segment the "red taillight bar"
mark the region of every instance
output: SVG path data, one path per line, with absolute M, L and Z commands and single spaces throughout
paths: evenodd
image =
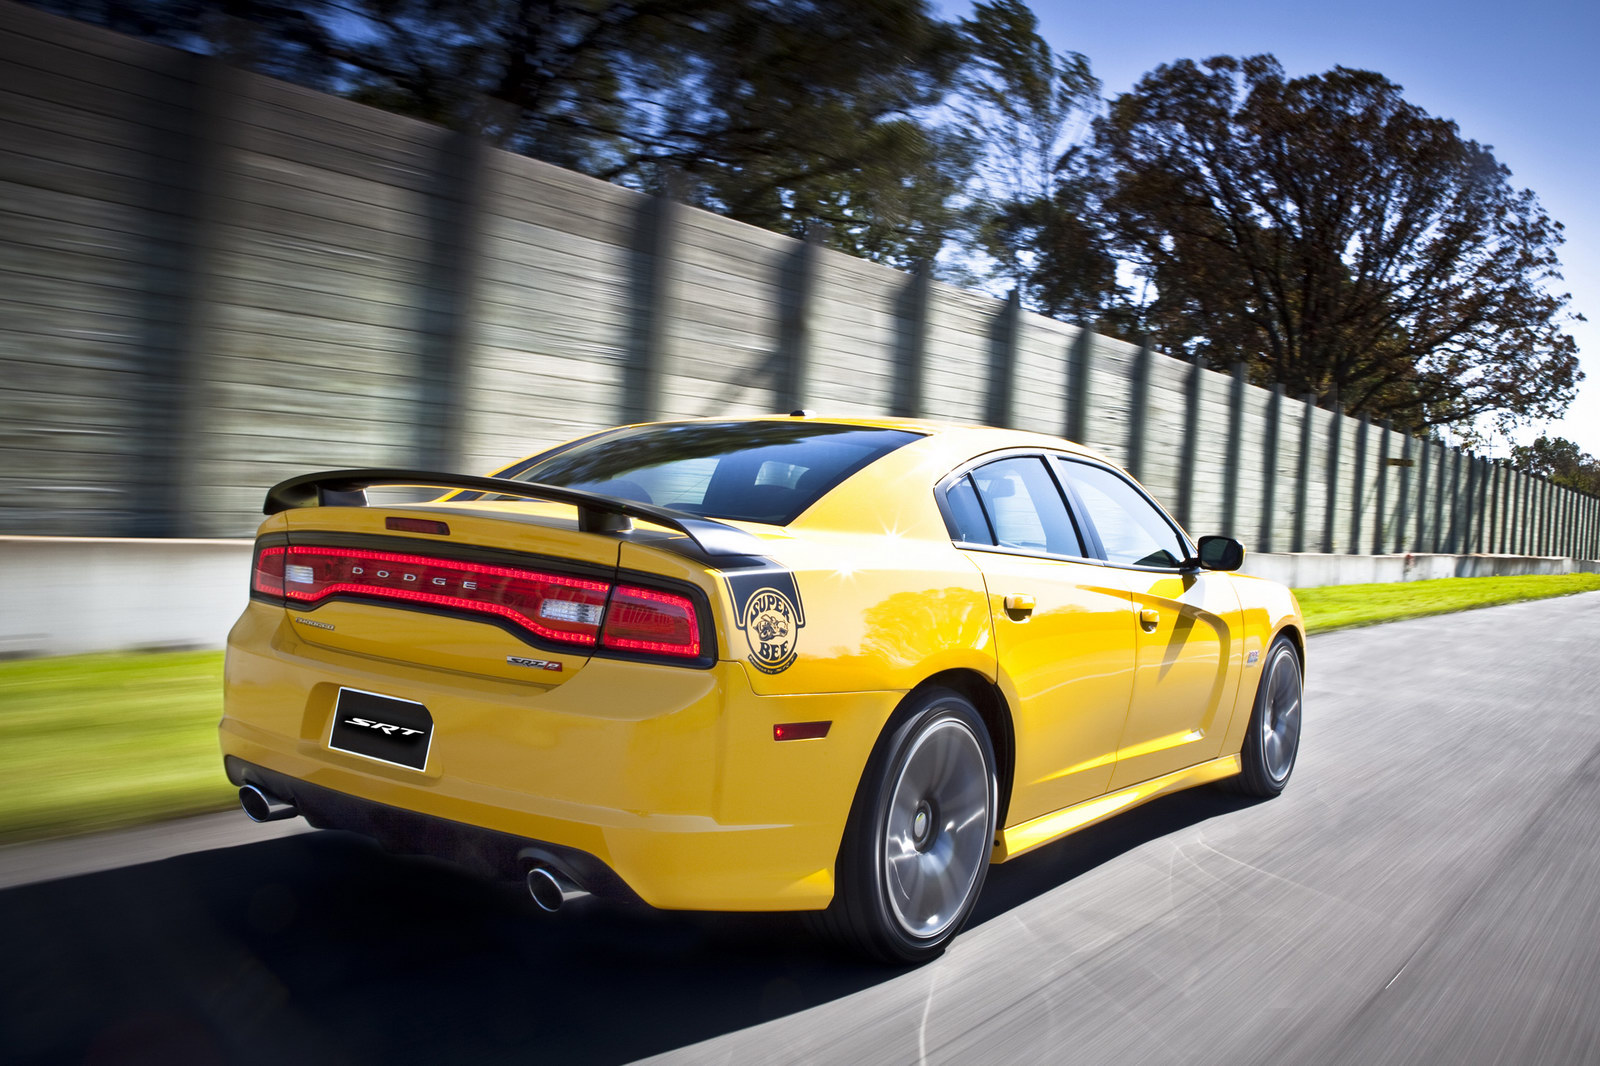
M 383 551 L 290 545 L 285 556 L 283 590 L 289 602 L 312 604 L 339 595 L 369 596 L 431 606 L 497 615 L 547 640 L 593 646 L 598 636 L 610 583 L 524 569 Z
M 291 603 L 313 606 L 336 596 L 371 597 L 430 607 L 497 616 L 541 638 L 559 643 L 686 659 L 701 658 L 700 618 L 694 601 L 687 596 L 640 587 L 470 561 L 363 549 L 291 545 L 258 548 L 252 580 L 252 591 Z

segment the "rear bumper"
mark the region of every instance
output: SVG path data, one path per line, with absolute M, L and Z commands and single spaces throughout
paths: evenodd
M 224 760 L 227 778 L 236 786 L 255 785 L 273 798 L 293 804 L 308 823 L 318 828 L 346 830 L 372 838 L 388 849 L 405 854 L 430 855 L 453 862 L 485 877 L 504 879 L 520 878 L 535 862 L 553 867 L 588 893 L 618 902 L 640 903 L 638 896 L 605 864 L 585 852 L 394 807 L 317 786 L 227 755 Z
M 607 894 L 606 870 L 646 903 L 659 908 L 725 910 L 817 909 L 832 900 L 834 864 L 851 802 L 869 753 L 900 694 L 891 692 L 757 697 L 739 663 L 722 662 L 707 671 L 596 659 L 553 689 L 331 651 L 299 640 L 280 609 L 252 602 L 229 638 L 220 744 L 235 784 L 248 780 L 302 808 L 314 823 L 364 832 L 398 848 L 452 858 L 493 874 L 515 875 L 531 861 L 520 853 L 542 845 L 574 864 L 573 879 L 598 894 Z M 334 699 L 341 685 L 426 704 L 436 723 L 426 773 L 381 764 L 327 748 Z M 823 740 L 774 742 L 774 723 L 819 720 L 835 723 Z

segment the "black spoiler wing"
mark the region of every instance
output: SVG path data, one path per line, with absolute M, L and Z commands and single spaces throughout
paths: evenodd
M 637 518 L 680 532 L 691 540 L 708 556 L 759 556 L 764 548 L 760 540 L 747 532 L 729 524 L 639 502 L 560 486 L 490 477 L 387 468 L 318 471 L 288 479 L 268 489 L 262 512 L 269 516 L 289 509 L 317 506 L 366 506 L 366 488 L 380 485 L 433 487 L 461 491 L 472 491 L 568 504 L 577 507 L 580 531 L 595 533 L 622 532 L 631 528 L 630 519 Z

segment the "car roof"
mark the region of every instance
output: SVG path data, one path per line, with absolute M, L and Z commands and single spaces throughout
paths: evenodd
M 867 428 L 900 429 L 945 438 L 945 443 L 962 447 L 973 446 L 973 454 L 1010 447 L 1042 447 L 1073 453 L 1105 462 L 1111 461 L 1103 454 L 1083 445 L 1052 435 L 1033 431 L 977 424 L 881 415 L 836 415 L 821 411 L 807 411 L 802 414 L 777 414 L 750 416 L 668 419 L 639 425 L 672 424 L 690 422 L 725 423 L 748 422 L 811 422 Z

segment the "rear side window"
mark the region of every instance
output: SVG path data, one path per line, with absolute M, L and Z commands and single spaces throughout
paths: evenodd
M 851 474 L 922 435 L 909 431 L 796 421 L 670 423 L 620 429 L 529 460 L 499 476 L 567 487 L 653 504 L 696 515 L 786 525 Z
M 952 539 L 958 542 L 974 544 L 993 545 L 994 539 L 970 476 L 964 476 L 947 488 L 945 496 Z
M 1082 557 L 1086 554 L 1059 490 L 1040 457 L 1004 458 L 976 469 L 970 474 L 992 525 L 996 546 L 1068 556 Z

